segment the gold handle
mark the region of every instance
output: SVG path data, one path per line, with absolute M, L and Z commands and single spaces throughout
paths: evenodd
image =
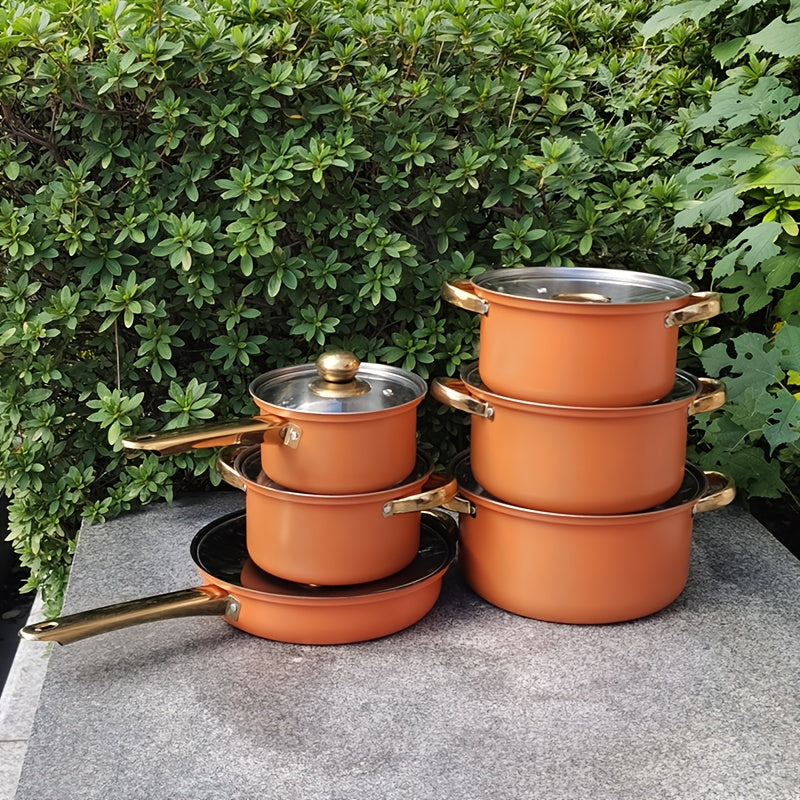
M 700 387 L 700 392 L 693 400 L 688 409 L 689 415 L 714 411 L 722 407 L 726 401 L 726 389 L 724 383 L 718 380 L 704 377 L 697 379 Z
M 675 327 L 712 318 L 721 312 L 720 295 L 716 292 L 695 292 L 689 296 L 697 302 L 668 313 L 665 318 L 665 327 Z
M 488 302 L 475 295 L 472 282 L 466 281 L 460 281 L 452 283 L 447 282 L 443 285 L 441 295 L 446 301 L 462 309 L 483 315 L 487 315 L 489 308 Z
M 469 500 L 457 495 L 451 500 L 444 504 L 443 507 L 451 511 L 461 514 L 466 514 L 470 516 L 474 516 L 476 511 L 475 505 Z
M 556 294 L 551 298 L 554 300 L 570 302 L 607 303 L 610 303 L 612 299 L 607 296 L 597 293 L 584 292 L 586 293 L 560 293 Z
M 308 387 L 313 394 L 326 398 L 345 398 L 361 396 L 369 392 L 371 388 L 368 382 L 356 378 L 356 374 L 360 366 L 360 361 L 352 352 L 343 350 L 334 350 L 321 354 L 315 363 L 318 376 Z
M 706 490 L 693 506 L 693 513 L 701 513 L 718 509 L 728 505 L 732 502 L 736 494 L 735 486 L 733 480 L 727 476 L 717 471 L 704 471 L 708 486 Z
M 399 514 L 417 512 L 443 506 L 454 498 L 457 492 L 457 484 L 455 479 L 447 480 L 442 475 L 432 474 L 423 486 L 423 491 L 417 494 L 393 500 L 385 504 L 383 508 L 383 517 Z
M 244 479 L 234 467 L 234 462 L 243 448 L 237 445 L 233 445 L 224 448 L 218 454 L 215 467 L 223 481 L 233 487 L 246 492 L 247 485 Z
M 259 444 L 264 443 L 281 444 L 294 448 L 298 446 L 302 432 L 300 426 L 275 416 L 266 415 L 257 417 L 239 419 L 205 425 L 198 425 L 143 434 L 127 439 L 123 439 L 123 446 L 129 449 L 152 451 L 162 456 L 182 453 L 192 449 L 211 448 L 235 444 Z
M 96 635 L 144 623 L 182 617 L 208 615 L 221 616 L 233 621 L 237 619 L 240 605 L 238 600 L 219 587 L 211 584 L 198 587 L 139 599 L 107 606 L 29 625 L 20 630 L 19 636 L 25 640 L 66 644 Z
M 430 391 L 431 396 L 441 403 L 451 408 L 491 420 L 494 415 L 494 409 L 489 403 L 480 401 L 472 397 L 468 392 L 467 385 L 464 381 L 454 378 L 436 378 L 431 382 Z

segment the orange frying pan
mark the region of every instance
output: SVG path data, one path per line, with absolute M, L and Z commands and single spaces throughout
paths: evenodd
M 257 637 L 298 644 L 341 644 L 369 640 L 393 634 L 416 623 L 430 611 L 439 596 L 442 579 L 456 554 L 457 526 L 452 517 L 441 511 L 422 512 L 420 547 L 414 562 L 398 573 L 379 581 L 351 586 L 329 587 L 287 582 L 261 571 L 247 555 L 244 512 L 238 511 L 214 521 L 200 530 L 191 543 L 191 554 L 202 579 L 201 586 L 99 608 L 27 626 L 19 632 L 23 640 L 54 641 L 63 644 L 142 623 L 181 617 L 205 615 L 220 616 L 231 625 Z

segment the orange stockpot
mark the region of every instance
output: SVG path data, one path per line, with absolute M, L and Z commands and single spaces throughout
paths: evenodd
M 286 580 L 332 586 L 378 580 L 406 567 L 414 558 L 419 548 L 420 512 L 446 503 L 455 496 L 457 488 L 454 480 L 447 482 L 430 472 L 428 461 L 420 455 L 415 471 L 403 481 L 383 491 L 353 495 L 321 495 L 293 492 L 275 483 L 261 471 L 258 448 L 226 448 L 219 455 L 217 467 L 224 481 L 246 492 L 247 530 L 247 548 L 253 561 L 264 570 Z
M 684 477 L 688 415 L 714 410 L 725 403 L 725 389 L 721 382 L 677 371 L 671 393 L 652 405 L 623 408 L 581 408 L 540 404 L 503 397 L 489 391 L 480 379 L 476 363 L 462 369 L 462 380 L 439 378 L 431 383 L 431 395 L 445 405 L 472 414 L 470 444 L 472 471 L 476 481 L 490 493 L 510 503 L 543 511 L 573 514 L 616 514 L 644 510 L 670 499 L 680 487 Z
M 261 412 L 259 416 L 144 434 L 123 440 L 124 447 L 170 455 L 193 449 L 245 443 L 261 443 L 261 467 L 277 483 L 295 491 L 323 494 L 349 494 L 375 491 L 396 484 L 410 474 L 416 462 L 416 409 L 428 390 L 422 378 L 401 368 L 359 362 L 350 352 L 338 351 L 324 354 L 314 363 L 279 369 L 263 374 L 250 383 L 250 394 Z
M 357 586 L 333 587 L 310 586 L 283 581 L 259 570 L 247 556 L 245 536 L 245 515 L 237 511 L 213 522 L 199 531 L 191 544 L 191 554 L 203 581 L 202 586 L 109 606 L 27 626 L 19 634 L 26 640 L 58 642 L 64 644 L 122 628 L 158 620 L 203 615 L 220 616 L 231 625 L 257 637 L 298 644 L 341 644 L 369 640 L 393 634 L 419 621 L 431 610 L 440 593 L 442 578 L 455 557 L 457 532 L 454 520 L 444 512 L 423 512 L 421 524 L 421 548 L 412 563 L 402 571 L 383 580 Z
M 688 284 L 659 276 L 617 269 L 534 267 L 488 271 L 465 282 L 445 283 L 442 296 L 453 305 L 481 314 L 479 365 L 481 378 L 491 391 L 510 397 L 548 404 L 585 407 L 636 406 L 658 400 L 671 390 L 676 366 L 678 326 L 710 318 L 721 310 L 716 292 L 694 292 Z
M 546 621 L 582 624 L 612 623 L 646 616 L 666 607 L 681 594 L 688 576 L 693 514 L 722 507 L 732 501 L 735 491 L 730 480 L 716 472 L 703 473 L 687 463 L 682 489 L 666 504 L 643 513 L 607 516 L 583 516 L 547 513 L 513 506 L 490 495 L 475 480 L 470 470 L 468 453 L 455 460 L 453 470 L 459 484 L 459 497 L 447 506 L 460 512 L 459 564 L 470 587 L 485 600 L 514 614 Z

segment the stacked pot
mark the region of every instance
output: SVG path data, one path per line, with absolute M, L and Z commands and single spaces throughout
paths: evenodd
M 730 481 L 720 473 L 702 472 L 686 462 L 687 416 L 719 408 L 726 399 L 723 384 L 676 369 L 678 326 L 709 318 L 719 312 L 719 297 L 673 279 L 622 270 L 541 267 L 490 271 L 462 283 L 447 283 L 442 294 L 451 303 L 481 315 L 479 361 L 463 368 L 460 379 L 435 379 L 430 392 L 440 402 L 471 415 L 471 448 L 452 465 L 460 496 L 450 505 L 461 513 L 460 564 L 470 585 L 481 597 L 502 608 L 531 618 L 570 623 L 605 623 L 637 618 L 664 608 L 682 592 L 687 578 L 693 514 L 729 504 L 735 492 Z
M 285 590 L 318 608 L 337 602 L 342 608 L 342 626 L 291 630 L 269 637 L 305 643 L 343 643 L 389 634 L 418 620 L 436 601 L 442 576 L 455 553 L 455 526 L 446 514 L 427 511 L 450 501 L 456 493 L 456 482 L 433 474 L 428 460 L 416 451 L 417 407 L 428 389 L 424 381 L 413 373 L 386 365 L 361 363 L 349 352 L 326 353 L 314 363 L 279 369 L 257 377 L 248 389 L 260 413 L 254 417 L 145 435 L 125 440 L 125 447 L 171 455 L 195 448 L 224 446 L 216 463 L 223 480 L 245 492 L 245 532 L 249 571 L 289 584 Z M 364 609 L 371 597 L 390 598 L 395 593 L 399 602 L 367 620 Z M 412 586 L 424 591 L 424 603 L 410 602 L 406 596 Z M 443 556 L 431 560 L 431 547 Z

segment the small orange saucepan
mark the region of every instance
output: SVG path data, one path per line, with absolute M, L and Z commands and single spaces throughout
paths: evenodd
M 19 631 L 22 639 L 66 643 L 146 622 L 200 615 L 220 616 L 231 625 L 260 638 L 299 644 L 341 644 L 369 640 L 393 634 L 418 622 L 430 611 L 439 596 L 443 576 L 455 558 L 457 534 L 455 521 L 444 512 L 429 511 L 422 515 L 419 552 L 409 566 L 389 578 L 356 586 L 328 587 L 294 584 L 264 573 L 247 557 L 244 514 L 239 511 L 216 520 L 199 531 L 191 544 L 191 554 L 202 580 L 200 587 L 129 601 L 30 625 Z
M 277 484 L 261 471 L 258 447 L 242 448 L 230 447 L 222 450 L 217 461 L 218 470 L 225 481 L 245 492 L 247 517 L 247 547 L 253 561 L 264 570 L 287 580 L 325 585 L 353 584 L 380 579 L 402 569 L 414 558 L 419 546 L 420 511 L 443 505 L 456 495 L 456 482 L 431 473 L 429 461 L 420 454 L 415 470 L 394 486 L 376 492 L 344 495 L 320 495 L 291 491 Z

